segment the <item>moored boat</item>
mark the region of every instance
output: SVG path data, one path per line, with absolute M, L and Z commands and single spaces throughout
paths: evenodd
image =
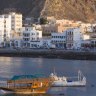
M 4 93 L 16 93 L 23 94 L 27 94 L 30 93 L 28 94 L 33 93 L 46 93 L 50 86 L 50 78 L 46 77 L 43 76 L 43 77 L 39 75 L 18 75 L 20 76 L 15 76 L 11 79 L 7 81 L 7 86 L 5 87 L 0 87 L 0 90 Z
M 52 87 L 79 87 L 80 86 L 81 87 L 86 86 L 86 78 L 82 73 L 81 71 L 78 71 L 78 76 L 74 77 L 68 77 L 62 76 L 64 77 L 59 77 L 55 74 L 57 73 L 52 73 L 50 76 L 53 81 L 52 83 Z M 75 78 L 77 80 L 72 80 Z

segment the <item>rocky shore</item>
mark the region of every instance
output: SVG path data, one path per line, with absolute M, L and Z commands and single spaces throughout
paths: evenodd
M 96 60 L 96 52 L 92 51 L 80 51 L 76 50 L 78 51 L 74 50 L 63 50 L 49 49 L 0 49 L 0 56 L 16 57 L 34 57 L 49 58 L 54 58 L 69 59 L 84 60 Z

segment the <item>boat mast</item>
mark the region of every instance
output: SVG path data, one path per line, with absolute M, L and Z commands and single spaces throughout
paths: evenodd
M 53 74 L 56 75 L 55 68 L 54 66 L 54 69 Z
M 81 81 L 81 78 L 82 74 L 80 70 L 78 72 L 78 81 Z

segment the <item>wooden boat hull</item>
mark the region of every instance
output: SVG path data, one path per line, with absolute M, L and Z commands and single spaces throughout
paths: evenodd
M 34 93 L 39 94 L 37 93 L 41 94 L 40 93 L 42 94 L 47 92 L 49 88 L 47 87 L 38 88 L 34 89 L 24 88 L 11 88 L 1 87 L 0 90 L 2 90 L 2 93 L 11 93 L 24 94 L 36 94 Z

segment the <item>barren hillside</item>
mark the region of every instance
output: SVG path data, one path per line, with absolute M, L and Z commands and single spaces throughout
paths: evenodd
M 44 16 L 54 16 L 58 19 L 62 19 L 64 18 L 78 20 L 90 22 L 96 21 L 96 0 L 0 0 L 1 4 L 0 2 L 0 11 L 1 13 L 3 9 L 6 8 L 15 8 L 19 11 L 25 16 L 30 15 L 35 17 Z

